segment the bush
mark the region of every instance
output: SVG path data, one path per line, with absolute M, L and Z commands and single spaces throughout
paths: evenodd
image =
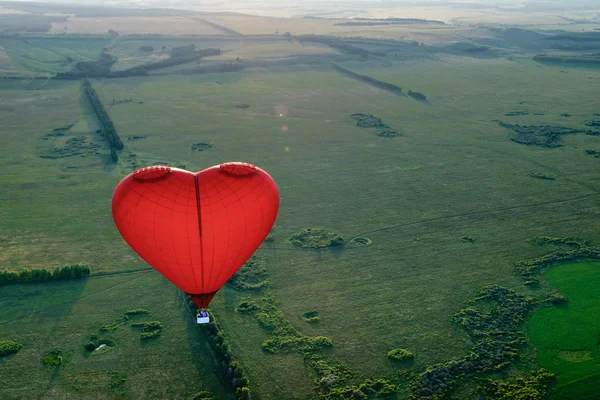
M 214 400 L 214 399 L 210 393 L 206 391 L 202 391 L 196 393 L 187 399 L 190 400 Z
M 45 365 L 55 367 L 60 365 L 63 363 L 63 359 L 61 351 L 57 350 L 52 350 L 47 353 L 46 354 L 42 360 L 42 363 Z
M 5 341 L 0 341 L 0 357 L 3 357 L 12 354 L 16 353 L 22 348 L 21 344 L 15 341 L 11 340 L 3 340 Z
M 388 352 L 388 358 L 393 360 L 400 361 L 405 361 L 414 359 L 414 357 L 413 353 L 407 350 L 401 348 L 397 348 Z
M 294 245 L 305 248 L 315 248 L 338 247 L 343 245 L 344 243 L 343 237 L 334 232 L 325 229 L 315 228 L 308 228 L 306 229 L 292 234 L 289 239 Z
M 236 307 L 236 311 L 242 313 L 249 313 L 258 310 L 259 307 L 254 303 L 246 301 L 245 301 L 241 303 Z
M 211 148 L 214 147 L 213 144 L 205 142 L 198 142 L 192 144 L 191 149 L 194 151 L 203 151 Z
M 357 126 L 363 128 L 377 128 L 386 129 L 390 127 L 386 124 L 379 118 L 371 114 L 356 113 L 351 115 L 351 118 L 357 122 Z
M 244 266 L 231 277 L 228 282 L 233 285 L 238 290 L 259 290 L 266 286 L 268 286 L 270 282 L 264 278 L 267 276 L 267 272 L 265 268 L 265 265 L 262 259 L 256 256 L 252 256 L 244 265 Z
M 568 298 L 565 296 L 561 294 L 553 294 L 546 300 L 549 302 L 554 305 L 560 305 L 565 304 L 568 302 Z
M 100 337 L 95 334 L 91 334 L 88 342 L 84 344 L 84 349 L 88 352 L 92 352 L 101 345 L 104 344 L 109 347 L 111 347 L 116 346 L 116 342 L 113 340 L 109 338 L 104 337 Z
M 397 137 L 401 134 L 397 132 L 392 130 L 383 130 L 385 131 L 378 132 L 376 135 L 380 137 L 391 138 Z
M 124 313 L 124 315 L 128 316 L 143 315 L 149 315 L 150 313 L 151 312 L 145 309 L 132 309 L 134 310 L 129 310 Z
M 309 311 L 311 312 L 306 312 L 302 314 L 302 318 L 306 321 L 310 323 L 315 323 L 320 321 L 320 317 L 318 312 L 316 311 Z
M 162 333 L 163 326 L 162 322 L 158 321 L 151 321 L 149 322 L 136 322 L 131 324 L 132 327 L 137 328 L 142 328 L 141 331 L 140 336 L 142 340 L 147 340 L 159 337 Z
M 123 316 L 117 319 L 111 323 L 109 324 L 104 325 L 99 329 L 102 331 L 106 331 L 106 332 L 115 330 L 126 323 L 129 319 L 126 315 L 123 315 Z
M 123 372 L 113 370 L 106 373 L 109 378 L 109 387 L 116 392 L 120 394 L 124 393 L 127 378 L 127 374 Z
M 371 239 L 364 237 L 356 237 L 349 242 L 350 245 L 352 245 L 360 247 L 365 246 L 369 246 L 373 243 Z
M 414 92 L 410 90 L 409 89 L 408 94 L 409 96 L 417 100 L 422 101 L 426 101 L 426 96 L 423 94 L 418 92 Z

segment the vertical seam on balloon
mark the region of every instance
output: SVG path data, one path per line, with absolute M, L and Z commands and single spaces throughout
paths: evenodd
M 212 216 L 213 219 L 211 224 L 212 228 L 212 239 L 213 243 L 212 248 L 212 259 L 211 257 L 212 264 L 210 270 L 209 268 L 210 274 L 207 280 L 208 287 L 211 288 L 213 287 L 212 284 L 213 271 L 215 271 L 215 246 L 216 248 L 215 241 L 215 225 L 214 216 Z M 220 193 L 219 192 L 218 188 L 214 185 L 212 181 L 207 181 L 207 184 L 210 184 L 213 188 L 218 195 Z M 213 203 L 210 203 L 211 207 L 211 212 L 212 214 L 212 209 Z M 222 202 L 221 207 L 224 207 L 224 204 Z
M 198 223 L 198 227 L 200 246 L 200 260 L 201 282 L 201 287 L 200 292 L 204 294 L 204 262 L 203 241 L 202 226 L 201 209 L 200 190 L 199 186 L 198 175 L 194 173 L 194 177 L 196 200 L 197 213 Z M 194 273 L 194 278 L 196 283 L 196 287 L 198 290 L 198 285 L 196 279 L 196 274 Z

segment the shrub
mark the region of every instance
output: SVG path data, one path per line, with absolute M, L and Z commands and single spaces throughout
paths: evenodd
M 249 313 L 258 310 L 259 307 L 254 303 L 246 301 L 245 301 L 241 303 L 236 307 L 236 311 L 242 313 Z
M 213 144 L 205 142 L 198 142 L 192 144 L 191 149 L 194 151 L 203 151 L 213 147 Z
M 363 247 L 361 246 L 369 246 L 373 243 L 371 239 L 364 237 L 355 237 L 357 238 L 354 238 L 348 243 L 355 246 Z
M 128 316 L 124 315 L 123 316 L 117 319 L 111 323 L 109 324 L 104 325 L 99 329 L 102 331 L 113 331 L 120 327 L 121 326 L 126 322 L 129 320 Z
M 356 113 L 351 115 L 351 118 L 357 122 L 357 126 L 363 128 L 379 128 L 386 129 L 390 127 L 386 124 L 379 118 L 371 114 Z
M 109 338 L 104 337 L 100 337 L 95 334 L 91 334 L 88 342 L 84 344 L 84 349 L 89 352 L 92 352 L 101 345 L 104 344 L 107 346 L 112 347 L 116 345 L 115 341 Z
M 554 305 L 560 305 L 565 304 L 568 302 L 568 298 L 566 296 L 557 293 L 550 296 L 547 300 L 549 302 L 553 304 Z
M 321 248 L 342 246 L 344 243 L 343 237 L 334 232 L 325 229 L 315 228 L 309 228 L 292 234 L 289 239 L 294 245 L 305 248 Z
M 318 312 L 316 311 L 309 311 L 311 312 L 306 312 L 302 314 L 302 318 L 306 321 L 310 323 L 315 323 L 320 321 L 320 317 Z
M 375 135 L 382 137 L 388 138 L 392 138 L 400 136 L 400 133 L 397 132 L 392 130 L 386 130 L 379 132 Z
M 150 313 L 151 312 L 145 309 L 132 309 L 134 310 L 129 310 L 124 313 L 124 315 L 128 316 L 143 315 L 149 315 Z
M 147 340 L 159 337 L 162 333 L 163 326 L 162 322 L 158 321 L 151 321 L 149 322 L 136 322 L 131 324 L 132 327 L 137 328 L 142 328 L 141 331 L 140 336 L 142 340 Z
M 109 387 L 118 393 L 122 393 L 125 391 L 125 387 L 127 378 L 127 374 L 123 372 L 113 370 L 108 372 L 107 371 L 107 375 L 110 379 L 109 380 Z
M 244 266 L 231 277 L 228 282 L 233 285 L 238 290 L 259 290 L 264 287 L 269 285 L 269 280 L 264 279 L 267 275 L 264 263 L 262 259 L 256 256 L 252 256 L 244 265 Z
M 397 348 L 388 352 L 388 358 L 392 360 L 401 361 L 405 361 L 414 359 L 414 357 L 413 353 L 407 350 L 401 348 Z
M 21 344 L 15 341 L 11 340 L 3 340 L 5 341 L 0 341 L 0 357 L 3 357 L 12 354 L 16 353 L 22 348 Z
M 60 365 L 63 363 L 63 359 L 61 351 L 57 350 L 52 350 L 48 352 L 47 352 L 42 361 L 43 365 L 51 366 L 55 367 Z
M 196 393 L 187 399 L 190 400 L 214 400 L 214 399 L 211 394 L 207 391 L 202 391 Z
M 425 95 L 421 93 L 417 92 L 414 92 L 410 90 L 409 89 L 408 94 L 409 96 L 417 100 L 421 101 L 425 101 L 427 100 Z

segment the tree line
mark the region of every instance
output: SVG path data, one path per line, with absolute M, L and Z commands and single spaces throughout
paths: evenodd
M 360 74 L 342 66 L 332 61 L 332 66 L 341 72 L 359 80 L 369 84 L 392 92 L 398 94 L 403 94 L 402 89 L 396 85 L 373 78 L 367 75 Z
M 83 83 L 84 91 L 103 129 L 105 136 L 108 140 L 110 149 L 114 151 L 123 149 L 123 144 L 116 130 L 112 121 L 103 106 L 101 101 L 91 83 L 86 79 Z
M 88 266 L 80 265 L 72 265 L 68 266 L 57 267 L 53 270 L 49 270 L 45 268 L 39 269 L 27 269 L 19 271 L 0 271 L 0 284 L 26 283 L 33 282 L 40 282 L 55 281 L 71 279 L 79 279 L 89 277 L 91 271 Z
M 242 367 L 238 361 L 234 360 L 232 351 L 228 342 L 225 338 L 223 330 L 216 320 L 214 314 L 210 312 L 210 322 L 204 326 L 203 332 L 207 336 L 208 342 L 215 354 L 220 366 L 225 381 L 228 382 L 229 386 L 234 392 L 235 399 L 240 400 L 250 400 L 250 394 L 249 381 Z M 188 307 L 193 310 L 197 307 L 191 300 L 188 303 Z

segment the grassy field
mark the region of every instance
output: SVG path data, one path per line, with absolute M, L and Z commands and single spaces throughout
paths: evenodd
M 92 61 L 97 59 L 103 47 L 108 44 L 108 40 L 98 39 L 89 39 L 71 40 L 47 38 L 41 39 L 0 38 L 0 45 L 9 60 L 4 61 L 9 65 L 14 66 L 8 72 L 16 70 L 20 72 L 14 75 L 36 76 L 49 76 L 58 72 L 63 72 L 71 70 L 73 62 Z M 4 68 L 3 58 L 0 58 L 0 66 Z M 65 61 L 67 57 L 72 60 L 68 62 Z M 5 75 L 13 75 L 9 73 Z
M 102 18 L 71 18 L 66 22 L 58 22 L 52 24 L 52 32 L 57 32 L 102 34 L 112 29 L 122 34 L 133 34 L 146 33 L 172 35 L 194 34 L 199 35 L 219 35 L 223 33 L 210 26 L 190 18 L 173 16 L 160 18 L 144 17 Z
M 2 288 L 0 323 L 3 338 L 13 338 L 23 345 L 21 351 L 7 359 L 1 359 L 2 376 L 1 399 L 43 398 L 60 398 L 64 399 L 83 398 L 105 399 L 118 398 L 161 398 L 184 399 L 201 390 L 209 390 L 217 398 L 224 397 L 212 354 L 207 351 L 203 338 L 184 307 L 183 299 L 170 283 L 154 272 L 137 273 L 93 278 L 81 281 L 15 285 Z M 165 324 L 161 337 L 147 341 L 140 340 L 140 332 L 128 323 L 111 332 L 100 332 L 100 328 L 120 318 L 125 311 L 140 308 L 150 311 L 150 315 L 132 317 L 132 321 L 158 320 Z M 107 351 L 96 355 L 85 351 L 83 347 L 93 333 L 117 342 Z M 64 362 L 55 368 L 42 364 L 42 357 L 51 350 L 60 350 Z M 126 381 L 120 385 L 115 385 L 108 373 L 116 370 Z M 139 288 L 151 291 L 154 295 L 150 296 Z
M 594 399 L 600 391 L 600 352 L 598 344 L 600 328 L 600 322 L 597 317 L 600 312 L 600 308 L 597 299 L 597 289 L 600 284 L 600 263 L 596 262 L 559 265 L 548 270 L 545 276 L 549 283 L 568 298 L 568 306 L 545 308 L 536 312 L 529 321 L 529 333 L 533 344 L 536 348 L 540 365 L 557 375 L 558 379 L 552 399 Z
M 510 140 L 511 131 L 496 123 L 580 127 L 598 111 L 597 94 L 600 89 L 600 69 L 547 67 L 528 61 L 433 54 L 426 60 L 404 55 L 402 62 L 386 56 L 342 63 L 349 69 L 426 95 L 430 105 L 375 88 L 324 66 L 258 67 L 228 74 L 172 75 L 91 80 L 125 144 L 117 164 L 110 163 L 107 145 L 96 136 L 97 125 L 77 81 L 0 81 L 0 164 L 2 171 L 0 198 L 0 266 L 12 269 L 82 263 L 90 265 L 94 273 L 140 269 L 146 265 L 125 245 L 115 228 L 110 214 L 110 194 L 120 179 L 135 168 L 161 162 L 195 171 L 226 161 L 249 161 L 268 171 L 278 184 L 282 204 L 274 232 L 275 241 L 256 252 L 264 259 L 274 297 L 285 316 L 303 335 L 327 335 L 334 343 L 327 355 L 349 367 L 357 382 L 368 376 L 397 379 L 398 366 L 387 359 L 389 349 L 404 348 L 416 355 L 410 370 L 418 372 L 433 364 L 463 357 L 473 345 L 467 334 L 449 320 L 485 284 L 499 284 L 536 298 L 552 293 L 548 285 L 528 290 L 514 271 L 513 262 L 545 253 L 525 241 L 535 235 L 578 236 L 599 242 L 598 159 L 585 154 L 585 149 L 600 150 L 600 136 L 565 135 L 562 147 L 552 149 L 521 145 Z M 178 292 L 156 273 L 98 277 L 79 283 L 38 284 L 1 287 L 1 338 L 21 341 L 25 348 L 4 363 L 0 376 L 10 383 L 0 397 L 111 398 L 106 371 L 121 370 L 127 374 L 127 397 L 183 398 L 204 387 L 221 397 L 209 350 L 186 319 Z M 225 288 L 212 303 L 234 352 L 249 373 L 254 399 L 314 399 L 310 370 L 299 354 L 267 354 L 259 346 L 269 335 L 254 318 L 234 311 L 242 300 L 264 296 Z M 162 337 L 145 346 L 127 325 L 114 332 L 119 346 L 102 356 L 84 358 L 82 348 L 85 338 L 129 309 L 144 307 L 166 326 Z M 313 227 L 330 229 L 349 239 L 358 235 L 374 241 L 371 246 L 302 251 L 286 241 L 294 232 Z M 283 58 L 301 51 L 319 56 L 338 53 L 320 46 L 273 46 L 242 40 L 227 42 L 227 57 Z M 99 146 L 96 153 L 57 159 L 40 158 L 41 154 L 78 135 Z M 110 48 L 124 68 L 146 62 L 138 50 L 142 43 L 162 48 L 160 42 L 121 42 Z M 388 138 L 376 136 L 377 130 L 357 127 L 352 113 L 374 114 L 402 136 Z M 41 366 L 39 358 L 55 347 L 64 351 L 70 361 L 55 373 Z M 74 124 L 63 139 L 47 139 L 53 128 Z M 321 322 L 309 325 L 301 316 L 308 311 L 318 311 Z M 205 151 L 191 150 L 198 141 L 214 145 Z M 401 399 L 410 392 L 407 382 L 399 382 Z M 73 381 L 80 373 L 85 384 L 81 390 Z M 36 385 L 28 385 L 18 377 L 26 376 Z M 13 64 L 22 56 L 8 53 Z M 555 180 L 535 179 L 537 173 Z M 505 116 L 517 110 L 527 115 Z M 132 103 L 112 102 L 132 98 Z M 143 385 L 145 375 L 153 385 Z

